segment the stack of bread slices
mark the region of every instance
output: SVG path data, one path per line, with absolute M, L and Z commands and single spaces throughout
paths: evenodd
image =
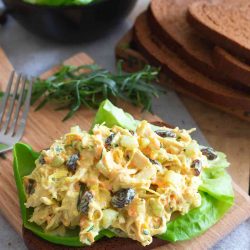
M 125 59 L 127 69 L 131 70 L 136 70 L 146 63 L 161 67 L 161 79 L 169 84 L 176 90 L 225 111 L 250 121 L 250 1 L 244 0 L 202 0 L 152 0 L 147 11 L 139 16 L 136 20 L 132 31 L 124 36 L 118 44 L 116 50 L 116 54 L 118 58 Z M 171 78 L 171 82 L 166 80 Z

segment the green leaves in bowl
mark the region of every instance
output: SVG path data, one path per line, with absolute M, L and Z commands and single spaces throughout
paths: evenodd
M 103 1 L 101 0 L 22 0 L 25 2 L 32 4 L 38 5 L 55 6 L 60 6 L 77 5 L 86 5 L 95 2 Z

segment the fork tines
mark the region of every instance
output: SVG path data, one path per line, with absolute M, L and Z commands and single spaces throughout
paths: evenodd
M 0 108 L 0 142 L 4 141 L 6 144 L 4 137 L 12 138 L 16 141 L 20 139 L 24 131 L 26 121 L 28 113 L 30 102 L 32 86 L 32 81 L 28 81 L 26 76 L 19 74 L 16 75 L 14 71 L 13 71 L 10 76 L 7 88 L 1 101 Z

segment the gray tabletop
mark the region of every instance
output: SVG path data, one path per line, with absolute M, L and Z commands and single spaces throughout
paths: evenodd
M 136 7 L 127 20 L 123 22 L 120 26 L 116 28 L 112 34 L 95 42 L 75 45 L 63 45 L 47 41 L 36 37 L 25 30 L 10 17 L 5 27 L 0 27 L 0 45 L 5 51 L 11 62 L 17 71 L 32 75 L 37 75 L 45 71 L 55 64 L 78 52 L 84 51 L 94 58 L 98 64 L 102 65 L 111 70 L 114 70 L 115 61 L 114 60 L 114 47 L 117 40 L 132 26 L 134 18 L 147 6 L 149 0 L 139 0 Z M 153 108 L 156 114 L 175 125 L 186 128 L 197 127 L 197 125 L 174 92 L 168 91 L 167 95 L 163 96 L 159 99 L 154 101 Z M 216 245 L 213 249 L 231 249 L 250 250 L 250 220 L 240 226 L 228 236 Z M 17 234 L 0 214 L 0 250 L 7 250 L 16 249 L 21 250 L 26 249 L 21 238 Z M 203 145 L 208 143 L 198 128 L 195 136 Z

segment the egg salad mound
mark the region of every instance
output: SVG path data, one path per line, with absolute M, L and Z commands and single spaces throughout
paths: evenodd
M 95 125 L 91 133 L 81 130 L 78 126 L 71 128 L 71 132 L 66 134 L 60 139 L 55 141 L 49 149 L 43 150 L 35 163 L 36 167 L 30 175 L 23 177 L 27 199 L 25 207 L 35 209 L 29 222 L 34 222 L 48 232 L 64 235 L 66 229 L 80 228 L 79 237 L 82 244 L 91 245 L 101 230 L 107 229 L 122 237 L 128 237 L 139 242 L 144 246 L 149 245 L 152 241 L 152 237 L 166 232 L 168 223 L 172 215 L 185 214 L 192 209 L 201 205 L 201 198 L 198 189 L 201 184 L 201 173 L 203 169 L 209 167 L 208 159 L 213 159 L 217 157 L 211 148 L 201 148 L 196 141 L 191 138 L 190 134 L 193 130 L 187 130 L 176 128 L 172 129 L 165 127 L 156 128 L 146 121 L 139 122 L 135 131 L 116 126 L 109 128 L 103 124 Z

